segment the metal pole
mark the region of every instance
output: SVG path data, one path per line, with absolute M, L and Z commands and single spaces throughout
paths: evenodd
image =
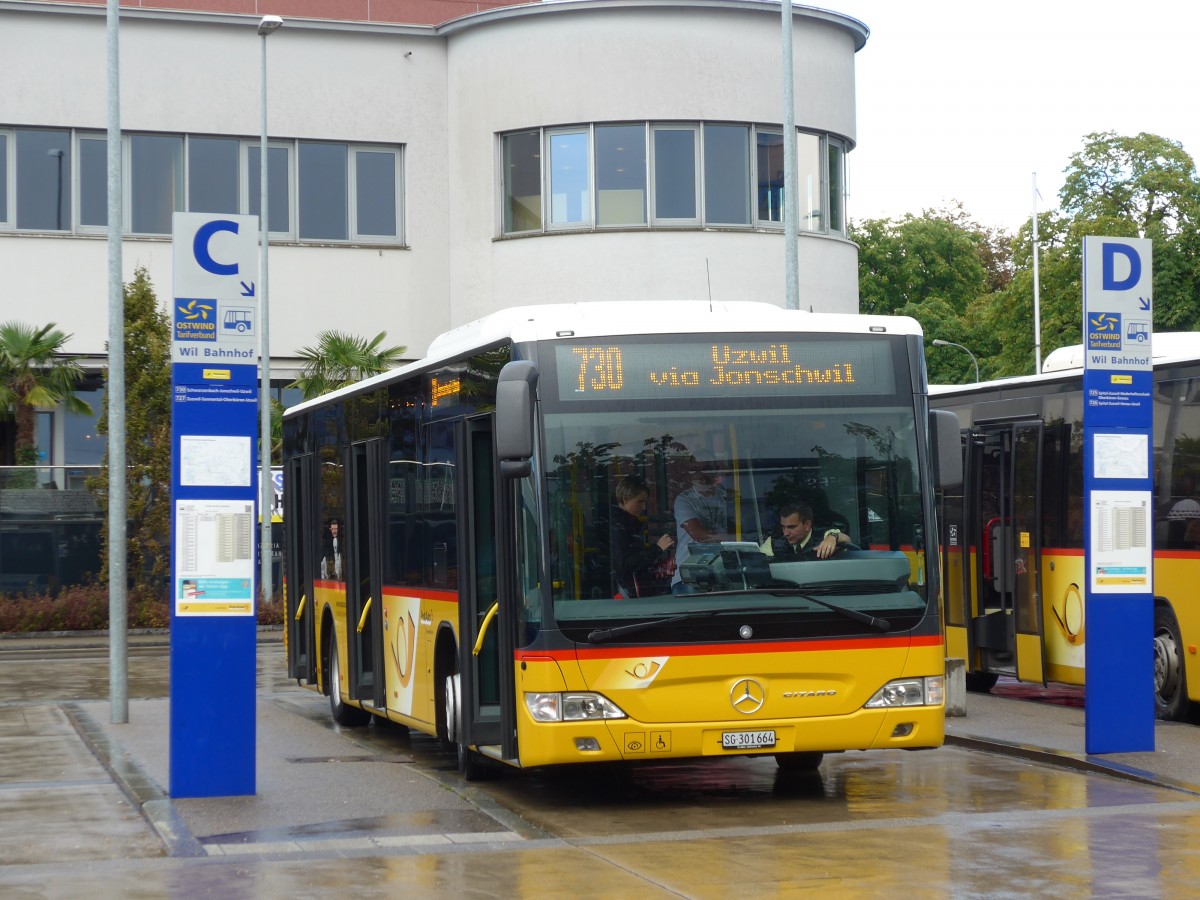
M 1035 374 L 1040 374 L 1042 357 L 1041 352 L 1040 309 L 1040 286 L 1039 269 L 1037 200 L 1039 195 L 1037 188 L 1036 171 L 1033 175 L 1032 251 L 1033 267 L 1034 340 Z
M 268 265 L 269 226 L 268 183 L 267 66 L 267 37 L 283 24 L 279 16 L 263 16 L 257 29 L 261 39 L 260 99 L 261 125 L 260 158 L 260 266 L 259 281 L 260 301 L 259 305 L 260 351 L 260 533 L 261 597 L 264 604 L 273 602 L 272 546 L 272 524 L 273 486 L 271 476 L 271 430 Z
M 785 309 L 799 309 L 798 268 L 798 188 L 797 140 L 794 105 L 793 60 L 793 15 L 792 0 L 781 0 L 782 34 L 783 100 L 784 107 L 783 130 L 785 172 L 783 202 L 785 250 Z
M 108 462 L 109 652 L 111 723 L 118 724 L 128 723 L 127 600 L 127 519 L 124 310 L 124 290 L 122 276 L 122 216 L 121 141 L 119 95 L 119 0 L 107 0 L 107 231 L 108 253 L 108 385 L 106 398 L 108 415 Z

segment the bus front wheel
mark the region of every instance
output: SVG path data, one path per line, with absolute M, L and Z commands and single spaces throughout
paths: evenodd
M 456 752 L 457 769 L 468 782 L 484 779 L 486 767 L 479 754 L 465 744 L 462 733 L 461 678 L 460 673 L 453 673 L 445 678 L 445 709 L 447 742 Z
M 341 696 L 341 680 L 336 637 L 332 637 L 330 642 L 329 663 L 329 696 L 332 719 L 339 725 L 347 727 L 358 727 L 366 724 L 369 720 L 370 714 L 359 708 L 344 703 Z
M 1154 608 L 1154 676 L 1156 712 L 1159 718 L 1179 721 L 1186 717 L 1188 702 L 1186 687 L 1185 668 L 1180 631 L 1176 617 L 1170 607 L 1165 605 Z

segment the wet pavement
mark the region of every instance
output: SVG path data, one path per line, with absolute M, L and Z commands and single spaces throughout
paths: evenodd
M 713 897 L 794 894 L 956 896 L 1188 896 L 1200 873 L 1200 727 L 1158 722 L 1154 753 L 1086 755 L 1083 712 L 1068 689 L 999 684 L 995 695 L 968 695 L 966 717 L 947 720 L 947 746 L 937 751 L 851 753 L 828 756 L 817 775 L 783 775 L 770 759 L 741 758 L 626 768 L 578 768 L 507 774 L 481 784 L 466 784 L 436 741 L 389 726 L 342 730 L 330 723 L 327 700 L 286 680 L 277 634 L 260 634 L 255 796 L 216 798 L 169 798 L 168 706 L 149 637 L 132 644 L 130 722 L 110 724 L 106 669 L 79 637 L 40 647 L 0 639 L 0 896 L 301 896 L 410 894 L 433 897 L 512 896 Z M 1043 689 L 1057 694 L 1056 703 L 1030 702 Z M 64 654 L 80 658 L 63 679 Z

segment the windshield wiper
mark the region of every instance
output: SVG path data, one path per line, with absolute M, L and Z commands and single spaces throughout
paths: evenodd
M 592 643 L 605 642 L 621 636 L 645 630 L 655 626 L 675 623 L 690 619 L 732 613 L 754 613 L 783 612 L 777 607 L 756 607 L 735 606 L 715 609 L 689 611 L 664 618 L 628 624 L 611 628 L 596 628 L 588 633 L 587 640 Z M 704 596 L 745 595 L 744 591 L 738 592 L 712 592 Z
M 868 625 L 881 631 L 886 632 L 892 629 L 889 621 L 852 608 L 834 604 L 813 595 L 797 589 L 779 588 L 761 588 L 754 591 L 758 593 L 767 593 L 773 596 L 794 596 L 811 602 L 851 619 Z

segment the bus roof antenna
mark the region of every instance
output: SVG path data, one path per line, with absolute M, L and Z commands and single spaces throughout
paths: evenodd
M 706 256 L 706 272 L 708 292 L 708 298 L 711 314 L 712 310 L 711 273 L 709 264 L 709 260 Z

